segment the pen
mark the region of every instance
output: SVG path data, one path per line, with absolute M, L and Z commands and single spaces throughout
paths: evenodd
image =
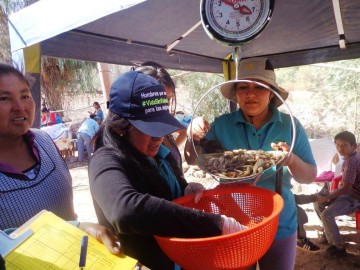
M 81 242 L 81 249 L 80 254 L 79 267 L 81 270 L 85 267 L 86 263 L 87 250 L 88 242 L 88 236 L 83 236 Z

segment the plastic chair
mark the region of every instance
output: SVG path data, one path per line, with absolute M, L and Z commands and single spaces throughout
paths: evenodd
M 318 139 L 310 140 L 310 146 L 315 160 L 317 164 L 318 172 L 318 176 L 321 172 L 326 171 L 331 171 L 332 169 L 332 159 L 337 152 L 336 149 L 334 142 L 332 140 L 325 138 L 320 138 L 322 139 Z
M 332 171 L 332 160 L 334 156 L 337 152 L 334 142 L 332 140 L 325 138 L 310 140 L 310 146 L 315 160 L 317 165 L 317 169 L 318 173 L 315 182 L 321 183 L 324 182 L 329 182 L 333 179 L 334 175 Z
M 342 176 L 341 175 L 332 179 L 331 184 L 330 191 L 333 191 L 337 189 L 341 180 L 342 180 Z

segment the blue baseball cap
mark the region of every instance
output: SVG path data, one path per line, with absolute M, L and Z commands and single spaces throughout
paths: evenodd
M 135 127 L 142 132 L 152 137 L 163 137 L 185 127 L 174 117 L 170 114 L 168 101 L 164 87 L 154 78 L 139 71 L 129 71 L 120 76 L 111 86 L 110 93 L 109 110 L 114 113 L 126 119 Z

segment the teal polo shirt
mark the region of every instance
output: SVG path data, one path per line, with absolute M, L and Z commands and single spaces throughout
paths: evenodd
M 273 151 L 270 143 L 282 141 L 290 145 L 292 141 L 293 135 L 292 125 L 290 115 L 280 112 L 276 107 L 271 107 L 272 117 L 265 125 L 258 130 L 244 119 L 242 112 L 240 110 L 217 117 L 211 125 L 211 129 L 205 137 L 209 140 L 218 140 L 226 150 L 243 149 L 247 149 L 258 150 L 260 146 L 264 151 Z M 297 231 L 297 212 L 293 194 L 291 190 L 292 189 L 291 180 L 292 177 L 286 166 L 283 167 L 282 190 L 282 197 L 284 201 L 284 207 L 280 215 L 279 225 L 275 239 L 282 239 L 291 235 Z M 296 132 L 295 144 L 292 152 L 305 162 L 316 166 L 305 130 L 299 121 L 294 117 Z M 274 167 L 261 176 L 260 180 L 256 185 L 270 190 L 275 191 L 275 184 L 276 180 Z
M 175 174 L 172 169 L 166 158 L 170 153 L 171 155 L 171 151 L 163 145 L 162 146 L 161 144 L 156 157 L 156 161 L 154 158 L 148 157 L 149 162 L 155 167 L 156 167 L 159 173 L 163 178 L 165 182 L 169 187 L 172 195 L 172 199 L 174 199 L 178 198 L 183 195 L 178 181 Z

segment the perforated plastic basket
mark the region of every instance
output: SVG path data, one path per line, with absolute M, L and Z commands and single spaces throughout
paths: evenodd
M 204 238 L 184 238 L 164 237 L 154 236 L 162 249 L 171 259 L 182 267 L 188 270 L 195 269 L 240 269 L 245 268 L 253 264 L 264 255 L 270 246 L 274 238 L 278 226 L 279 214 L 283 207 L 283 199 L 277 193 L 261 188 L 249 186 L 241 186 L 227 185 L 216 189 L 205 191 L 200 201 L 196 205 L 194 202 L 194 195 L 185 196 L 173 201 L 177 204 L 211 213 L 222 214 L 237 219 L 241 224 L 248 225 L 249 229 L 231 234 L 220 236 Z

